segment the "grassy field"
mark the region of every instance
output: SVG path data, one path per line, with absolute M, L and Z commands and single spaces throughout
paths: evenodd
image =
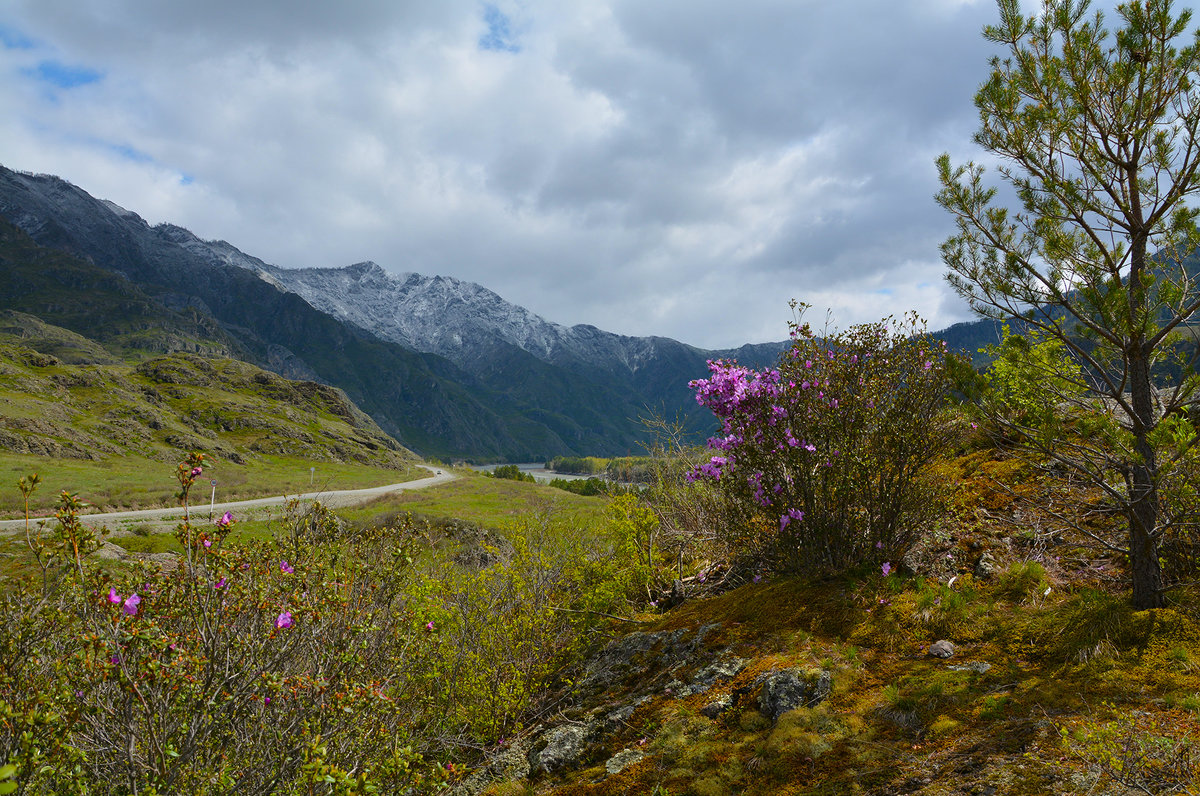
M 580 496 L 547 486 L 486 477 L 469 469 L 461 469 L 458 480 L 421 490 L 393 494 L 356 507 L 337 510 L 337 515 L 350 522 L 371 523 L 405 512 L 436 519 L 457 519 L 502 532 L 514 530 L 525 516 L 549 514 L 580 528 L 592 528 L 602 521 L 609 499 Z M 182 553 L 183 549 L 172 534 L 175 521 L 132 521 L 110 524 L 112 542 L 132 553 L 143 554 L 167 552 Z M 269 538 L 279 527 L 278 519 L 285 510 L 279 506 L 258 508 L 240 515 L 227 543 L 236 544 Z M 368 473 L 338 465 L 338 480 L 329 488 L 349 488 L 410 480 L 426 472 L 403 473 L 360 467 Z M 0 577 L 31 573 L 32 561 L 25 547 L 22 533 L 0 541 Z M 273 482 L 261 474 L 258 483 L 277 487 L 286 481 L 288 462 L 275 462 L 280 479 Z M 196 528 L 207 524 L 206 507 L 198 504 Z M 39 490 L 51 496 L 58 494 L 48 490 L 50 478 Z M 87 477 L 98 478 L 94 462 L 93 469 L 83 471 Z M 161 470 L 161 463 L 151 463 L 146 472 Z M 293 470 L 307 462 L 291 462 Z M 217 468 L 213 468 L 214 477 L 221 481 Z M 5 456 L 0 462 L 15 458 L 33 458 Z M 305 480 L 302 491 L 310 491 Z M 12 481 L 19 477 L 14 470 Z M 14 485 L 12 492 L 20 496 Z
M 22 498 L 16 484 L 20 477 L 37 472 L 43 480 L 31 499 L 31 512 L 41 515 L 51 514 L 60 491 L 65 490 L 78 494 L 99 511 L 175 506 L 178 488 L 173 465 L 157 460 L 136 456 L 115 457 L 98 461 L 68 460 L 2 452 L 0 456 L 0 519 L 19 518 L 23 512 Z M 428 471 L 412 466 L 399 470 L 359 464 L 319 462 L 279 456 L 261 456 L 244 465 L 214 461 L 194 487 L 193 505 L 207 504 L 212 495 L 210 480 L 216 480 L 216 498 L 218 502 L 314 491 L 371 487 L 412 480 L 426 475 Z
M 547 511 L 562 515 L 572 515 L 589 524 L 600 519 L 608 503 L 607 498 L 580 496 L 545 485 L 491 478 L 470 470 L 455 470 L 460 477 L 455 481 L 426 489 L 392 494 L 355 508 L 339 511 L 339 515 L 351 521 L 365 522 L 397 512 L 410 512 L 431 517 L 460 519 L 499 530 L 511 529 L 522 515 Z

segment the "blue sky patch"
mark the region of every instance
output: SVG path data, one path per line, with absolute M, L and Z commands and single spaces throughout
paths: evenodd
M 102 72 L 84 67 L 73 66 L 50 60 L 40 62 L 36 67 L 25 69 L 23 73 L 40 81 L 62 89 L 68 89 L 97 82 L 103 78 Z
M 486 50 L 514 53 L 520 52 L 520 48 L 514 40 L 509 17 L 493 5 L 484 5 L 484 20 L 488 28 L 487 32 L 480 38 L 478 44 L 481 49 Z
M 32 49 L 35 45 L 34 41 L 17 30 L 7 26 L 0 24 L 0 45 L 7 49 L 24 50 Z
M 143 152 L 139 151 L 128 145 L 112 144 L 108 144 L 108 149 L 126 160 L 137 163 L 148 163 L 153 162 L 153 158 L 149 155 Z

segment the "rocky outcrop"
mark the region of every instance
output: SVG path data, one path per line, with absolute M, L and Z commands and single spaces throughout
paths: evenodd
M 781 671 L 772 672 L 763 677 L 757 696 L 757 705 L 762 714 L 774 721 L 786 712 L 802 707 L 814 706 L 827 699 L 832 691 L 832 675 L 827 671 L 811 673 L 796 669 L 789 669 Z

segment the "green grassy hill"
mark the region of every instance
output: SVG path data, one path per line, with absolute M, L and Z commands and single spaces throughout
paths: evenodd
M 119 363 L 94 341 L 19 313 L 0 313 L 0 467 L 17 475 L 36 470 L 68 469 L 85 476 L 71 488 L 88 498 L 87 487 L 117 479 L 112 462 L 120 459 L 122 476 L 134 484 L 144 477 L 164 481 L 163 492 L 171 491 L 163 464 L 174 464 L 189 450 L 202 451 L 222 470 L 222 483 L 230 486 L 247 481 L 238 471 L 284 467 L 311 479 L 310 466 L 355 466 L 368 469 L 406 470 L 417 460 L 352 404 L 339 389 L 310 382 L 292 381 L 240 361 L 178 352 L 132 364 Z M 119 506 L 141 501 L 112 491 L 111 485 L 104 487 L 106 505 Z M 16 511 L 16 497 L 7 490 L 0 494 L 0 513 Z M 375 479 L 380 483 L 399 479 L 393 472 Z M 42 502 L 52 500 L 53 492 L 42 489 Z M 270 492 L 265 483 L 251 491 Z M 289 482 L 280 486 L 292 489 L 301 484 Z

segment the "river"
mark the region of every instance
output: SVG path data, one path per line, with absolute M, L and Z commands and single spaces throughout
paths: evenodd
M 536 462 L 532 463 L 515 463 L 520 471 L 534 476 L 535 480 L 541 483 L 548 483 L 553 479 L 574 480 L 585 480 L 590 477 L 601 477 L 593 476 L 559 473 L 546 469 L 543 462 Z M 497 466 L 501 466 L 506 463 L 494 463 L 482 465 L 471 465 L 472 469 L 481 472 L 492 472 Z

